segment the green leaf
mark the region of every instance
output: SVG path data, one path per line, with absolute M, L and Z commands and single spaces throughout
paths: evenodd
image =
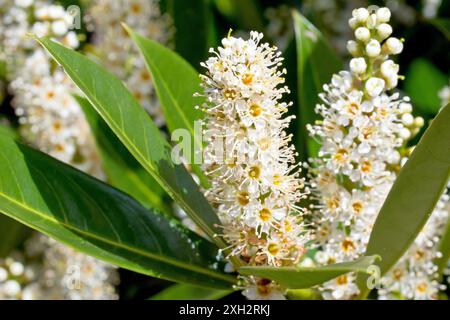
M 11 127 L 8 125 L 6 125 L 0 124 L 0 136 L 8 136 L 14 139 L 19 139 L 19 136 L 16 130 L 15 130 Z M 2 120 L 4 118 L 0 116 L 0 120 Z
M 239 270 L 242 275 L 252 275 L 276 281 L 279 284 L 291 289 L 305 289 L 322 283 L 328 281 L 348 272 L 367 272 L 369 267 L 373 264 L 378 257 L 376 256 L 366 256 L 351 262 L 340 263 L 319 267 L 241 267 Z
M 379 254 L 383 260 L 377 264 L 380 268 L 381 275 L 385 274 L 401 257 L 413 242 L 418 234 L 425 224 L 445 188 L 450 175 L 450 105 L 447 105 L 436 117 L 424 134 L 408 160 L 401 170 L 382 207 L 373 228 L 366 251 L 367 255 Z M 361 298 L 368 294 L 364 279 L 360 279 Z
M 217 227 L 220 223 L 219 219 L 199 189 L 195 182 L 182 164 L 175 164 L 171 157 L 171 149 L 169 145 L 145 111 L 135 100 L 132 95 L 126 88 L 123 83 L 106 70 L 79 53 L 69 49 L 47 38 L 43 38 L 38 40 L 61 66 L 62 65 L 69 76 L 84 93 L 92 105 L 116 135 L 138 161 L 206 234 L 212 240 L 223 249 L 226 245 L 224 240 L 216 235 L 219 231 Z
M 450 260 L 450 219 L 447 223 L 445 231 L 440 241 L 438 252 L 442 253 L 442 257 L 438 258 L 436 258 L 435 263 L 437 265 L 438 269 L 438 273 L 441 278 L 443 274 L 448 265 L 448 261 Z
M 95 137 L 97 146 L 100 152 L 103 163 L 103 167 L 108 178 L 108 182 L 113 186 L 125 192 L 133 197 L 146 207 L 157 209 L 167 214 L 171 214 L 171 210 L 164 202 L 165 193 L 155 180 L 134 158 L 124 146 L 94 109 L 87 99 L 77 96 L 75 98 L 81 107 L 90 126 L 92 132 Z
M 228 288 L 234 281 L 233 277 L 217 271 L 209 266 L 216 262 L 215 256 L 217 248 L 202 238 L 189 231 L 174 220 L 147 209 L 125 194 L 79 171 L 40 152 L 15 142 L 11 138 L 1 136 L 0 144 L 0 211 L 9 216 L 80 251 L 124 268 L 145 274 L 170 280 L 216 288 Z
M 422 112 L 429 115 L 435 115 L 441 107 L 441 103 L 439 98 L 438 93 L 448 82 L 448 78 L 438 69 L 425 59 L 420 58 L 415 60 L 411 63 L 405 79 L 404 88 L 406 93 L 410 96 L 415 107 L 416 107 Z
M 435 26 L 438 30 L 442 32 L 442 34 L 447 38 L 445 39 L 450 40 L 450 19 L 448 18 L 439 18 L 437 19 L 433 19 L 429 21 L 431 24 Z
M 29 229 L 22 224 L 4 215 L 0 215 L 0 258 L 5 257 L 10 254 L 13 249 L 17 247 L 26 237 L 29 233 Z
M 212 12 L 209 0 L 185 1 L 187 0 L 165 0 L 166 11 L 172 19 L 175 29 L 175 48 L 177 52 L 193 66 L 198 69 L 201 61 L 205 60 L 210 44 L 211 28 L 214 23 Z
M 226 296 L 232 292 L 232 290 L 218 290 L 207 288 L 189 285 L 181 284 L 176 284 L 166 289 L 151 297 L 150 300 L 217 300 Z
M 314 111 L 316 104 L 320 103 L 319 93 L 323 92 L 323 85 L 329 82 L 333 74 L 343 69 L 342 62 L 324 37 L 316 27 L 297 11 L 293 11 L 293 15 L 295 31 L 295 36 L 297 48 L 297 72 L 298 90 L 297 88 L 300 109 L 298 114 L 300 125 L 298 135 L 306 141 L 309 158 L 316 156 L 319 150 L 319 145 L 312 139 L 308 139 L 308 134 L 306 130 L 306 124 L 312 124 L 318 119 L 318 115 Z
M 197 129 L 195 133 L 195 122 L 203 118 L 203 112 L 194 106 L 200 105 L 204 102 L 204 98 L 194 97 L 194 93 L 202 91 L 198 72 L 187 62 L 179 55 L 155 41 L 146 38 L 136 33 L 126 26 L 124 26 L 140 50 L 145 60 L 148 69 L 152 77 L 153 83 L 164 113 L 165 118 L 169 129 L 172 133 L 178 129 L 185 129 L 189 131 L 192 143 L 191 156 L 188 160 L 192 165 L 194 171 L 205 186 L 206 179 L 199 167 L 195 164 L 194 157 L 194 152 L 202 150 L 201 131 L 201 125 Z

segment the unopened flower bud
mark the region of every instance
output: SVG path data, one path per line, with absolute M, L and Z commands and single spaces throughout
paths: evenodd
M 372 77 L 366 82 L 365 87 L 365 88 L 367 92 L 371 97 L 375 97 L 381 94 L 385 86 L 385 81 L 382 79 L 376 77 Z
M 348 22 L 348 23 L 350 27 L 350 28 L 355 29 L 357 27 L 358 23 L 358 22 L 356 18 L 350 18 Z
M 414 122 L 414 118 L 410 113 L 406 113 L 404 114 L 403 114 L 401 118 L 402 122 L 405 126 L 411 126 Z
M 391 37 L 387 39 L 383 46 L 385 47 L 388 54 L 398 54 L 402 52 L 403 48 L 403 43 L 398 39 L 394 37 Z
M 383 40 L 389 37 L 392 33 L 392 28 L 389 24 L 385 23 L 381 23 L 383 24 L 378 25 L 377 30 L 377 32 L 382 41 Z
M 391 16 L 391 13 L 389 9 L 385 7 L 381 8 L 379 8 L 376 13 L 377 19 L 379 23 L 384 23 L 389 21 Z
M 375 14 L 371 14 L 368 18 L 366 22 L 366 24 L 367 28 L 371 29 L 375 28 L 375 27 L 377 24 L 377 18 Z
M 366 62 L 364 58 L 352 58 L 350 62 L 350 68 L 353 73 L 358 74 L 362 74 L 366 72 L 367 66 Z
M 367 28 L 363 27 L 360 27 L 355 30 L 355 37 L 360 41 L 364 42 L 368 42 L 370 38 L 370 32 Z
M 369 41 L 370 42 L 365 46 L 366 54 L 370 57 L 375 57 L 379 55 L 381 51 L 381 47 L 380 43 L 376 40 L 373 39 Z
M 410 103 L 402 102 L 401 104 L 400 102 L 399 109 L 400 113 L 408 113 L 412 112 L 412 105 Z
M 369 11 L 365 8 L 361 8 L 353 10 L 352 15 L 358 22 L 365 22 L 369 16 Z
M 380 68 L 382 75 L 388 78 L 393 76 L 397 77 L 398 71 L 399 71 L 399 67 L 397 63 L 396 65 L 392 60 L 388 60 L 382 63 Z
M 356 56 L 360 54 L 360 48 L 357 42 L 352 40 L 351 40 L 347 42 L 347 49 L 352 56 Z

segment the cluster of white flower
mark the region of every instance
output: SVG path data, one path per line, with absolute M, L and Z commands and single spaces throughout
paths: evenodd
M 21 69 L 27 58 L 30 51 L 35 51 L 37 47 L 36 41 L 29 36 L 29 34 L 34 34 L 39 37 L 48 36 L 56 39 L 68 47 L 75 48 L 79 45 L 79 41 L 75 32 L 70 30 L 74 19 L 62 6 L 54 4 L 48 0 L 0 0 L 0 40 L 2 44 L 2 54 L 6 59 L 8 69 L 9 77 L 14 77 L 14 72 Z
M 343 71 L 333 77 L 331 83 L 323 87 L 325 91 L 321 96 L 324 103 L 316 107 L 316 112 L 324 118 L 308 128 L 311 134 L 322 146 L 311 170 L 314 176 L 312 184 L 318 203 L 315 207 L 324 220 L 319 222 L 317 237 L 322 249 L 316 255 L 317 262 L 323 264 L 353 260 L 364 253 L 376 217 L 401 166 L 406 160 L 410 150 L 405 146 L 408 139 L 415 135 L 423 124 L 423 118 L 415 118 L 411 115 L 412 107 L 407 97 L 400 99 L 397 93 L 390 95 L 386 92 L 397 86 L 399 66 L 392 61 L 388 56 L 399 54 L 403 47 L 402 41 L 391 36 L 392 28 L 388 23 L 390 19 L 390 11 L 386 8 L 380 8 L 373 12 L 361 7 L 353 11 L 349 24 L 354 31 L 355 39 L 347 42 L 347 49 L 353 57 L 349 64 L 350 72 Z M 336 299 L 350 299 L 358 293 L 358 289 L 354 283 L 352 274 L 342 276 L 324 284 L 321 289 L 325 298 Z M 437 236 L 437 225 L 442 225 L 440 216 L 445 216 L 438 207 L 428 225 L 434 241 Z M 421 246 L 424 242 L 419 239 L 426 236 L 420 236 L 414 246 Z M 429 257 L 426 266 L 430 266 L 433 261 Z
M 298 165 L 292 165 L 295 161 L 295 148 L 289 145 L 292 137 L 284 132 L 292 117 L 282 118 L 290 104 L 279 101 L 289 88 L 283 86 L 285 70 L 279 71 L 283 59 L 275 47 L 260 43 L 263 34 L 251 31 L 249 40 L 229 36 L 222 40 L 223 47 L 209 51 L 215 55 L 201 65 L 207 69 L 207 75 L 201 77 L 207 102 L 203 107 L 206 114 L 206 129 L 204 133 L 208 142 L 204 152 L 204 172 L 209 176 L 212 186 L 204 193 L 216 210 L 223 225 L 224 236 L 230 245 L 231 255 L 237 256 L 250 265 L 258 266 L 263 265 L 278 266 L 295 265 L 305 253 L 304 245 L 309 238 L 305 230 L 302 216 L 303 210 L 295 205 L 304 195 L 301 191 L 303 185 Z M 243 292 L 249 297 L 270 298 L 282 297 L 277 285 L 263 279 L 247 278 L 250 287 Z
M 71 94 L 76 89 L 62 71 L 57 68 L 44 50 L 33 40 L 27 37 L 28 32 L 41 36 L 49 36 L 72 48 L 76 48 L 78 44 L 77 34 L 70 30 L 73 17 L 62 7 L 49 0 L 18 0 L 5 2 L 1 0 L 0 21 L 0 39 L 2 43 L 2 56 L 6 58 L 8 89 L 13 97 L 12 104 L 19 118 L 20 130 L 27 140 L 41 150 L 57 158 L 97 177 L 102 177 L 101 166 L 88 125 L 80 108 Z M 66 298 L 113 297 L 112 285 L 98 275 L 106 273 L 116 273 L 115 269 L 87 256 L 80 254 L 46 239 L 49 253 L 60 252 L 59 261 L 63 256 L 66 261 L 76 260 L 83 270 L 89 269 L 100 282 L 96 283 L 91 280 L 85 284 L 85 289 L 72 294 L 61 293 L 61 289 L 56 291 L 55 296 Z M 51 263 L 58 263 L 49 256 L 45 264 L 40 266 L 44 271 L 55 274 L 55 279 L 61 280 L 57 276 L 63 276 L 62 269 L 57 272 L 52 271 Z M 46 289 L 38 295 L 32 295 L 33 298 L 42 298 L 51 293 L 56 286 Z M 23 290 L 13 295 L 17 298 L 32 297 Z M 17 289 L 17 285 L 12 284 L 10 288 Z
M 442 254 L 438 251 L 439 242 L 446 228 L 450 210 L 450 195 L 444 194 L 438 202 L 432 214 L 424 227 L 412 245 L 404 255 L 390 271 L 381 280 L 382 288 L 378 291 L 380 299 L 391 299 L 402 298 L 419 300 L 428 299 L 437 299 L 440 291 L 445 289 L 446 287 L 439 283 L 439 279 L 437 273 L 437 266 L 432 262 Z
M 82 112 L 77 103 L 71 94 L 75 88 L 60 69 L 56 68 L 51 59 L 35 40 L 29 38 L 29 32 L 38 36 L 49 36 L 74 49 L 79 45 L 76 33 L 70 29 L 73 18 L 63 7 L 54 4 L 48 0 L 17 0 L 2 7 L 2 13 L 0 19 L 0 38 L 2 42 L 2 55 L 6 57 L 8 88 L 14 98 L 12 103 L 20 122 L 22 132 L 26 138 L 40 149 L 63 161 L 71 164 L 91 174 L 101 177 L 100 163 L 87 125 Z
M 117 282 L 117 275 L 114 269 L 92 258 L 79 253 L 44 236 L 35 234 L 27 241 L 24 252 L 14 252 L 8 257 L 0 260 L 0 299 L 41 300 L 59 300 L 63 299 L 78 300 L 82 299 L 89 300 L 106 300 L 117 299 L 114 286 Z
M 134 30 L 144 36 L 167 45 L 170 41 L 172 35 L 171 22 L 168 15 L 161 15 L 158 0 L 94 0 L 92 6 L 89 10 L 86 19 L 93 32 L 93 54 L 112 72 L 125 83 L 134 96 L 149 113 L 158 126 L 163 126 L 165 122 L 150 76 L 146 68 L 145 63 L 136 46 L 123 27 L 120 22 L 124 22 Z
M 362 0 L 307 0 L 302 2 L 302 11 L 308 16 L 313 17 L 315 23 L 321 30 L 340 54 L 346 55 L 346 44 L 347 40 L 350 36 L 348 26 L 346 22 L 347 18 L 351 13 L 354 8 L 369 6 L 374 1 Z M 396 22 L 410 27 L 417 19 L 416 9 L 405 0 L 385 0 L 378 3 L 383 4 L 391 10 Z
M 21 133 L 26 139 L 42 151 L 47 153 L 60 160 L 70 164 L 85 172 L 89 173 L 100 178 L 103 177 L 101 165 L 88 125 L 78 104 L 71 93 L 77 90 L 61 69 L 52 70 L 52 66 L 46 53 L 42 50 L 35 50 L 27 59 L 22 69 L 17 72 L 16 76 L 10 83 L 9 88 L 14 97 L 12 103 L 19 120 Z

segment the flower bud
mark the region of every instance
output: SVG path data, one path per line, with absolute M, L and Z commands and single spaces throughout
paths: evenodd
M 366 72 L 367 66 L 366 62 L 364 58 L 352 58 L 350 62 L 350 68 L 353 73 L 358 74 L 362 74 Z
M 370 32 L 367 28 L 363 27 L 360 27 L 355 30 L 355 37 L 360 41 L 364 42 L 368 42 L 370 38 Z
M 348 22 L 348 23 L 350 27 L 350 28 L 355 29 L 357 27 L 358 23 L 358 22 L 356 18 L 350 18 Z
M 424 119 L 421 117 L 416 117 L 414 120 L 414 125 L 419 128 L 423 127 L 424 125 Z
M 382 79 L 376 77 L 372 77 L 366 82 L 365 87 L 365 88 L 367 92 L 371 97 L 375 97 L 381 94 L 385 86 L 385 81 Z
M 393 76 L 397 77 L 397 76 L 399 69 L 399 65 L 394 63 L 392 60 L 388 60 L 384 62 L 383 62 L 380 67 L 381 73 L 383 76 L 388 78 Z
M 377 19 L 379 23 L 384 23 L 389 21 L 391 16 L 391 13 L 389 9 L 385 7 L 381 8 L 379 8 L 376 13 Z
M 381 47 L 379 42 L 376 40 L 372 39 L 365 47 L 366 53 L 369 57 L 375 57 L 379 55 L 381 51 Z
M 413 125 L 414 121 L 414 117 L 409 113 L 406 113 L 402 115 L 401 119 L 402 123 L 406 126 L 410 126 Z
M 366 22 L 366 24 L 367 28 L 372 29 L 377 25 L 377 18 L 375 14 L 371 14 L 368 18 Z
M 398 39 L 394 37 L 391 37 L 387 39 L 383 46 L 384 46 L 388 54 L 398 54 L 402 52 L 403 48 L 403 43 Z
M 383 40 L 390 36 L 392 33 L 392 28 L 389 24 L 385 23 L 381 23 L 383 24 L 378 25 L 377 30 L 377 32 L 380 38 Z
M 410 103 L 402 102 L 401 104 L 400 102 L 399 109 L 400 113 L 411 113 L 413 108 L 412 109 L 412 105 Z
M 361 8 L 353 10 L 352 15 L 358 22 L 365 22 L 369 16 L 369 11 L 365 8 Z
M 347 49 L 349 53 L 353 56 L 356 56 L 360 54 L 360 49 L 359 44 L 355 41 L 351 40 L 347 42 Z

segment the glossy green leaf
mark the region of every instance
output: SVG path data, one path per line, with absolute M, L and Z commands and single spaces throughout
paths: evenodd
M 205 99 L 198 97 L 193 97 L 194 93 L 202 91 L 198 72 L 187 62 L 179 55 L 155 41 L 146 38 L 136 33 L 132 30 L 125 26 L 126 29 L 140 50 L 145 60 L 148 69 L 152 77 L 153 83 L 164 113 L 169 130 L 173 132 L 178 129 L 186 129 L 190 133 L 192 144 L 190 163 L 195 163 L 194 154 L 195 151 L 200 151 L 202 147 L 201 134 L 201 128 L 199 124 L 195 133 L 195 122 L 203 118 L 203 112 L 194 107 L 203 103 Z M 205 186 L 206 179 L 198 165 L 192 164 L 194 171 Z
M 438 19 L 433 19 L 429 21 L 432 25 L 434 25 L 437 29 L 441 31 L 444 36 L 445 36 L 447 40 L 450 40 L 450 19 L 448 18 L 436 18 Z
M 425 224 L 445 188 L 450 175 L 450 105 L 447 105 L 436 117 L 424 134 L 408 160 L 401 170 L 380 211 L 373 228 L 366 251 L 367 255 L 379 254 L 383 260 L 377 264 L 380 268 L 381 275 L 385 274 L 401 257 L 409 247 Z M 359 279 L 363 298 L 368 292 L 364 279 Z
M 193 66 L 198 69 L 200 68 L 200 62 L 205 60 L 210 44 L 211 29 L 214 25 L 213 15 L 211 9 L 210 0 L 199 0 L 195 1 L 177 0 L 165 0 L 165 11 L 169 14 L 172 19 L 174 27 L 176 31 L 174 36 L 175 48 L 177 52 Z
M 328 281 L 348 272 L 368 272 L 368 268 L 374 263 L 378 256 L 366 256 L 351 262 L 340 263 L 319 267 L 283 267 L 279 268 L 275 267 L 241 267 L 239 270 L 241 274 L 248 275 L 252 275 L 276 281 L 279 284 L 291 289 L 305 289 L 322 283 Z
M 322 92 L 323 85 L 329 82 L 333 74 L 342 69 L 342 62 L 323 36 L 316 27 L 297 11 L 293 11 L 296 44 L 297 46 L 297 69 L 298 97 L 300 110 L 298 116 L 300 124 L 298 135 L 306 140 L 308 156 L 316 156 L 320 146 L 312 139 L 308 139 L 308 134 L 306 130 L 306 124 L 313 124 L 318 117 L 314 110 L 316 105 L 321 102 L 318 94 Z
M 438 93 L 448 82 L 447 76 L 425 59 L 420 58 L 415 60 L 411 63 L 404 82 L 404 90 L 411 98 L 414 106 L 423 113 L 431 115 L 435 115 L 441 107 L 441 102 Z
M 76 99 L 81 107 L 89 124 L 102 158 L 103 168 L 108 178 L 108 182 L 113 186 L 127 193 L 147 207 L 157 209 L 167 214 L 171 214 L 171 210 L 165 202 L 165 192 L 154 179 L 134 158 L 115 135 L 104 121 L 93 108 L 87 99 L 77 96 Z
M 0 124 L 0 136 L 8 136 L 14 139 L 18 139 L 19 137 L 19 136 L 16 130 L 15 130 L 11 127 L 7 125 L 4 125 Z M 0 115 L 0 120 L 4 119 L 1 116 Z
M 145 208 L 136 201 L 125 194 L 79 171 L 40 152 L 18 143 L 8 137 L 0 137 L 0 211 L 9 216 L 80 251 L 124 268 L 138 272 L 174 281 L 227 289 L 233 282 L 234 278 L 209 267 L 215 262 L 217 247 L 191 232 L 175 221 Z
M 226 296 L 232 292 L 232 290 L 220 290 L 201 287 L 189 285 L 181 284 L 176 284 L 166 289 L 151 297 L 150 300 L 217 300 Z
M 173 163 L 171 155 L 171 149 L 169 145 L 145 111 L 136 101 L 121 81 L 116 78 L 108 71 L 81 54 L 67 48 L 47 38 L 43 38 L 38 41 L 44 46 L 57 62 L 64 67 L 66 73 L 84 93 L 92 105 L 134 157 L 153 177 L 205 233 L 212 240 L 220 247 L 226 247 L 224 240 L 216 235 L 219 231 L 217 227 L 220 221 L 192 178 L 183 165 Z

